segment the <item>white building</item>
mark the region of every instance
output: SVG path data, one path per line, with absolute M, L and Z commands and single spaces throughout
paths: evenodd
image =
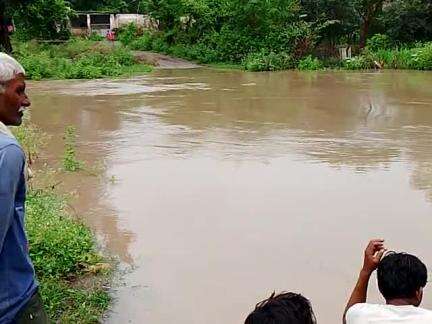
M 124 14 L 104 12 L 77 12 L 77 16 L 72 18 L 71 19 L 71 31 L 73 35 L 79 36 L 90 35 L 94 33 L 100 34 L 102 36 L 106 36 L 109 31 L 116 29 L 134 22 L 139 27 L 146 29 L 153 29 L 157 28 L 157 24 L 149 16 L 140 14 Z

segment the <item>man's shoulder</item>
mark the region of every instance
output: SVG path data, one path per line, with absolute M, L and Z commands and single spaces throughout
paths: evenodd
M 346 316 L 348 324 L 355 323 L 370 323 L 366 320 L 374 320 L 378 322 L 388 319 L 395 319 L 406 320 L 402 323 L 406 323 L 410 320 L 416 320 L 428 319 L 431 324 L 432 322 L 432 311 L 417 307 L 411 306 L 396 306 L 381 304 L 376 304 L 360 303 L 354 305 L 348 309 Z
M 347 312 L 347 317 L 350 316 L 358 316 L 367 313 L 375 312 L 383 309 L 386 305 L 377 304 L 361 303 L 357 303 L 349 308 Z
M 0 157 L 2 156 L 8 158 L 8 159 L 17 160 L 25 159 L 25 156 L 23 151 L 21 147 L 17 141 L 13 139 L 4 139 L 3 136 L 0 136 Z
M 1 150 L 12 145 L 15 146 L 17 146 L 18 148 L 22 148 L 21 147 L 16 139 L 5 135 L 1 133 L 0 134 L 0 150 Z

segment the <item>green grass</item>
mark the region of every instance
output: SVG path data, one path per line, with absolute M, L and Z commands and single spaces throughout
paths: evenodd
M 63 156 L 62 163 L 64 171 L 73 172 L 78 171 L 83 169 L 84 163 L 77 158 L 76 153 L 76 128 L 72 126 L 68 126 L 65 130 L 64 140 L 65 144 L 65 150 Z
M 30 255 L 35 268 L 37 278 L 40 284 L 40 290 L 45 306 L 50 318 L 53 323 L 99 323 L 102 316 L 110 304 L 110 295 L 105 287 L 110 279 L 110 266 L 102 255 L 98 252 L 93 234 L 88 227 L 68 213 L 68 199 L 54 190 L 52 186 L 36 188 L 35 183 L 38 178 L 48 174 L 49 170 L 39 170 L 36 176 L 30 183 L 26 202 L 26 229 L 29 241 Z M 46 140 L 46 135 L 26 121 L 23 126 L 13 129 L 14 133 L 26 152 L 31 152 L 35 157 Z M 68 134 L 72 143 L 74 143 L 75 129 L 70 127 Z
M 91 79 L 107 77 L 116 77 L 139 73 L 147 73 L 153 70 L 151 66 L 140 64 L 136 62 L 130 50 L 124 46 L 116 45 L 103 41 L 94 41 L 87 39 L 82 39 L 74 38 L 62 44 L 54 44 L 40 43 L 33 41 L 24 43 L 18 42 L 14 42 L 15 56 L 26 69 L 27 77 L 34 80 L 49 79 Z
M 102 262 L 103 258 L 97 253 L 93 236 L 90 230 L 82 223 L 70 217 L 66 211 L 66 199 L 53 191 L 31 189 L 28 194 L 26 208 L 26 226 L 30 247 L 30 256 L 35 267 L 37 277 L 40 283 L 41 293 L 47 312 L 53 322 L 70 323 L 96 323 L 109 306 L 110 300 L 108 292 L 99 284 L 82 286 L 75 284 L 80 278 L 86 276 L 91 266 Z
M 368 48 L 360 55 L 344 62 L 344 68 L 353 70 L 366 69 L 374 68 L 374 61 L 378 62 L 384 69 L 401 69 L 424 70 L 432 70 L 432 42 L 429 43 L 421 44 L 413 48 L 378 49 L 373 50 Z

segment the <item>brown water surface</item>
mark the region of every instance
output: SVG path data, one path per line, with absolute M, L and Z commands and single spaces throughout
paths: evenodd
M 69 186 L 79 195 L 75 207 L 111 251 L 131 267 L 115 292 L 116 302 L 108 323 L 234 324 L 242 322 L 255 303 L 275 290 L 299 291 L 311 299 L 320 323 L 338 323 L 345 303 L 361 264 L 362 251 L 369 238 L 385 237 L 389 248 L 416 253 L 432 268 L 432 73 L 411 72 L 357 73 L 336 72 L 304 73 L 297 72 L 257 73 L 195 69 L 159 71 L 151 75 L 125 80 L 37 82 L 30 85 L 33 102 L 32 120 L 52 136 L 48 149 L 50 159 L 60 159 L 62 152 L 62 135 L 66 125 L 76 125 L 79 134 L 78 153 L 89 165 L 103 161 L 106 167 L 103 176 L 92 180 L 82 175 L 69 176 Z M 432 289 L 425 290 L 425 307 L 432 307 Z M 371 301 L 380 301 L 374 282 L 370 289 Z

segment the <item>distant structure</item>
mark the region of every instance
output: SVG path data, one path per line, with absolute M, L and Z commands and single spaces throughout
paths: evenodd
M 157 28 L 157 24 L 149 16 L 140 14 L 125 14 L 105 12 L 77 12 L 77 15 L 71 19 L 71 34 L 77 36 L 86 36 L 95 33 L 105 37 L 110 30 L 114 30 L 123 26 L 133 23 L 144 29 L 153 29 Z
M 337 47 L 339 54 L 339 58 L 342 60 L 351 59 L 352 57 L 352 50 L 351 46 L 347 45 L 339 45 Z

